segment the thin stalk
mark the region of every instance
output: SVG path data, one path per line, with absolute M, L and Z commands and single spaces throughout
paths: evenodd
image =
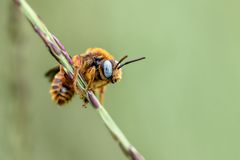
M 45 25 L 40 19 L 37 15 L 28 4 L 25 0 L 14 0 L 14 1 L 21 9 L 24 14 L 25 15 L 35 31 L 41 38 L 49 50 L 52 55 L 64 68 L 69 77 L 73 78 L 73 70 L 72 61 L 70 57 L 62 43 L 52 34 L 49 31 Z M 144 160 L 144 158 L 130 143 L 108 113 L 96 97 L 93 92 L 86 89 L 86 83 L 83 79 L 81 75 L 78 75 L 77 86 L 80 89 L 84 92 L 87 98 L 94 108 L 97 110 L 105 124 L 113 136 L 119 143 L 124 152 L 129 157 L 133 160 Z

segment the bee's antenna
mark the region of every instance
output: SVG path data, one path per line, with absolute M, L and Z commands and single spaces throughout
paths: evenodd
M 129 55 L 126 55 L 122 57 L 117 64 L 115 68 L 119 68 L 118 67 L 122 61 L 126 59 L 128 56 Z
M 128 61 L 120 65 L 118 68 L 119 69 L 128 64 L 141 60 L 145 59 L 147 57 L 142 57 L 140 58 Z

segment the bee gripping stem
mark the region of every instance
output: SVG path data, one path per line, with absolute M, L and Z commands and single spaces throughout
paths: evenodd
M 13 0 L 16 5 L 19 6 L 22 11 L 25 15 L 32 26 L 34 30 L 40 37 L 48 48 L 53 57 L 63 66 L 65 71 L 69 76 L 69 77 L 73 78 L 73 63 L 71 58 L 67 52 L 64 46 L 54 35 L 50 33 L 45 25 L 39 18 L 37 15 L 28 4 L 25 0 Z M 98 112 L 107 127 L 111 133 L 119 143 L 124 152 L 125 153 L 133 160 L 144 160 L 144 157 L 132 146 L 119 128 L 105 109 L 100 103 L 92 91 L 88 91 L 86 88 L 86 83 L 80 74 L 79 76 L 78 74 L 77 86 L 85 93 L 86 93 L 88 99 L 92 105 Z M 129 63 L 139 60 L 144 58 L 142 58 L 131 61 L 127 62 L 121 66 L 120 67 Z

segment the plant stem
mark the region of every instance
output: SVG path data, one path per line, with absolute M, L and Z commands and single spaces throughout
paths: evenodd
M 21 9 L 31 24 L 35 31 L 42 39 L 48 48 L 53 57 L 64 67 L 65 71 L 68 75 L 68 76 L 72 78 L 73 76 L 73 69 L 72 64 L 73 64 L 71 59 L 65 48 L 57 38 L 49 32 L 47 28 L 37 15 L 28 4 L 25 0 L 15 0 L 15 2 Z M 91 104 L 97 110 L 105 124 L 111 133 L 116 139 L 119 143 L 124 152 L 128 156 L 133 160 L 144 160 L 144 157 L 132 146 L 119 128 L 105 109 L 100 103 L 96 97 L 93 92 L 86 89 L 86 83 L 81 76 L 82 75 L 78 75 L 77 87 L 83 91 Z

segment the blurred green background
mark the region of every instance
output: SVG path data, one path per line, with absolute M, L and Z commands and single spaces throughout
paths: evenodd
M 105 107 L 128 138 L 148 160 L 213 160 L 240 159 L 240 97 L 240 22 L 239 13 L 240 1 L 232 0 L 123 0 L 119 1 L 105 0 L 72 0 L 64 1 L 42 0 L 27 0 L 30 4 L 41 17 L 48 27 L 63 43 L 71 55 L 84 52 L 88 47 L 101 47 L 109 51 L 118 59 L 127 53 L 132 58 L 143 56 L 148 58 L 144 61 L 124 67 L 122 82 L 107 87 Z M 86 109 L 81 108 L 82 103 L 77 96 L 64 108 L 57 107 L 51 100 L 48 91 L 50 85 L 43 74 L 50 68 L 57 63 L 51 56 L 40 39 L 33 31 L 27 21 L 20 13 L 16 12 L 15 19 L 12 14 L 16 9 L 10 7 L 11 0 L 0 0 L 0 7 L 0 101 L 0 160 L 7 160 L 97 160 L 123 160 L 127 159 L 109 134 L 97 112 L 91 106 Z

